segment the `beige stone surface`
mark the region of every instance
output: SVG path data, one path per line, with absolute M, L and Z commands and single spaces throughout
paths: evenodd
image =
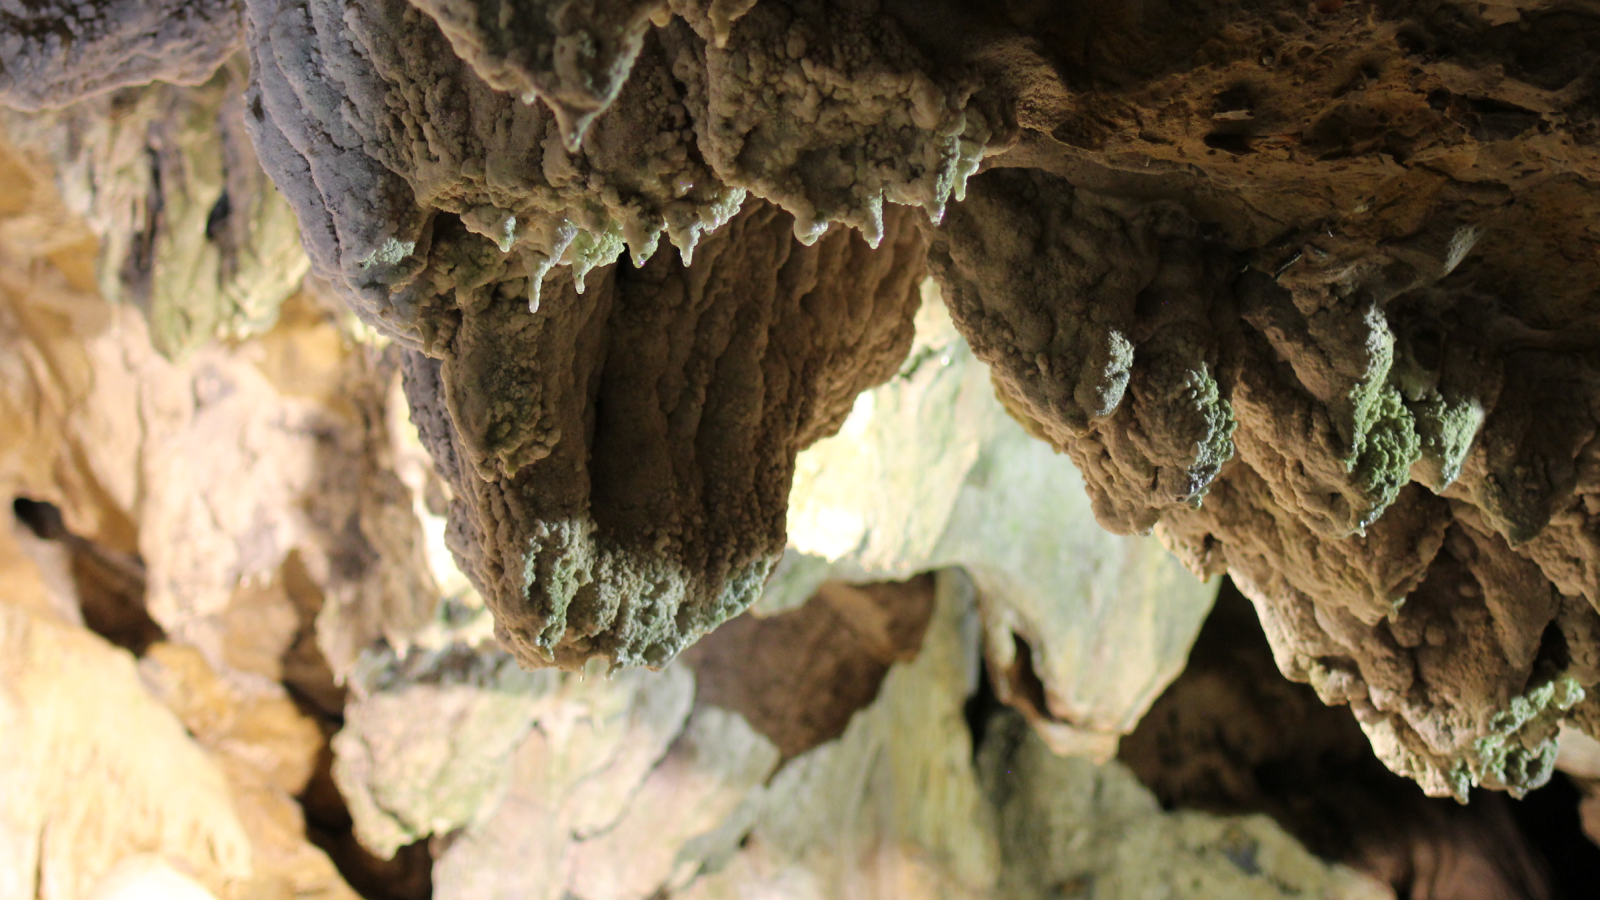
M 1107 759 L 1164 687 L 1177 675 L 1217 589 L 1191 575 L 1152 538 L 1113 536 L 1095 522 L 1081 476 L 1069 460 L 1027 435 L 996 400 L 987 367 L 978 362 L 949 321 L 936 282 L 926 281 L 914 350 L 895 380 L 861 395 L 839 433 L 818 443 L 798 456 L 788 515 L 791 556 L 757 607 L 768 614 L 804 600 L 826 577 L 897 578 L 935 568 L 963 565 L 979 586 L 991 668 L 1042 682 L 1043 697 L 1006 696 L 1025 706 L 1047 740 L 1061 751 Z M 1019 660 L 1018 641 L 1026 644 L 1028 657 Z
M 39 539 L 16 523 L 0 534 L 1 624 L 0 745 L 0 897 L 72 898 L 208 891 L 224 900 L 355 899 L 328 857 L 310 844 L 296 794 L 306 787 L 324 737 L 279 684 L 301 657 L 290 651 L 319 609 L 349 613 L 363 599 L 326 574 L 340 547 L 325 539 L 334 516 L 343 530 L 359 500 L 347 474 L 342 490 L 328 491 L 327 439 L 357 436 L 353 469 L 375 468 L 359 415 L 349 403 L 337 409 L 329 393 L 298 399 L 270 381 L 272 347 L 214 348 L 177 364 L 158 356 L 136 309 L 106 304 L 95 293 L 92 240 L 58 199 L 45 167 L 0 146 L 0 321 L 0 413 L 7 425 L 0 440 L 0 492 L 57 503 L 81 545 Z M 85 630 L 74 558 L 85 547 L 131 559 L 140 576 L 122 585 L 134 605 L 148 605 L 178 643 L 155 643 L 140 662 Z M 299 363 L 323 354 L 324 370 L 349 381 L 357 354 L 321 316 L 300 317 L 279 329 L 279 343 L 302 344 Z M 281 570 L 310 562 L 334 592 L 334 603 L 292 596 Z M 329 634 L 348 645 L 373 639 L 359 622 Z
M 199 647 L 229 678 L 241 670 L 224 663 L 242 631 L 248 643 L 269 638 L 258 615 L 241 596 L 282 577 L 294 553 L 318 596 L 294 598 L 322 621 L 316 637 L 336 673 L 345 672 L 363 647 L 382 637 L 400 645 L 429 618 L 437 594 L 425 562 L 411 494 L 393 472 L 386 402 L 395 372 L 374 348 L 357 345 L 307 295 L 294 300 L 277 326 L 257 342 L 205 346 L 176 363 L 156 352 L 143 317 L 131 306 L 108 304 L 94 294 L 92 237 L 58 197 L 45 164 L 5 146 L 0 161 L 14 176 L 0 191 L 0 349 L 0 413 L 11 426 L 0 437 L 0 491 L 55 502 L 73 531 L 113 550 L 141 553 L 148 576 L 146 604 L 173 639 Z
M 531 898 L 601 900 L 776 898 L 795 900 L 1036 897 L 1080 877 L 1104 884 L 1114 897 L 1380 898 L 1387 893 L 1349 871 L 1318 862 L 1266 819 L 1166 814 L 1125 769 L 1057 757 L 1010 712 L 993 721 L 976 761 L 965 710 L 982 652 L 975 589 L 966 575 L 941 575 L 933 616 L 914 659 L 893 665 L 873 701 L 852 716 L 843 734 L 778 765 L 777 749 L 737 714 L 693 699 L 694 677 L 681 661 L 661 673 L 628 670 L 612 679 L 549 674 L 550 681 L 517 698 L 505 695 L 507 681 L 464 677 L 469 662 L 390 663 L 361 704 L 360 723 L 339 746 L 364 768 L 349 767 L 381 801 L 364 815 L 405 816 L 412 829 L 392 843 L 426 834 L 429 814 L 451 834 L 435 864 L 435 893 L 442 898 Z M 415 722 L 450 722 L 440 734 L 482 733 L 451 709 L 497 705 L 501 722 L 526 731 L 509 756 L 497 759 L 481 743 L 430 738 Z M 463 793 L 453 771 L 497 771 L 502 782 L 492 790 Z M 395 791 L 401 771 L 418 790 Z M 481 805 L 473 816 L 461 800 L 469 796 Z
M 145 691 L 131 656 L 89 633 L 5 603 L 0 608 L 0 750 L 0 897 L 75 900 L 84 896 L 125 857 L 148 852 L 168 859 L 220 896 L 235 896 L 256 873 L 256 853 L 240 816 L 224 769 L 187 735 L 180 720 Z
M 141 900 L 158 897 L 168 900 L 216 900 L 215 896 L 202 885 L 172 866 L 159 856 L 129 856 L 113 868 L 95 887 L 87 900 Z

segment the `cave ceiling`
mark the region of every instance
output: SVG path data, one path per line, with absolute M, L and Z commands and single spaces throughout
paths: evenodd
M 0 102 L 28 111 L 65 106 L 131 84 L 236 79 L 215 119 L 292 208 L 313 273 L 369 327 L 404 349 L 406 396 L 450 497 L 450 547 L 495 614 L 499 638 L 527 666 L 660 665 L 754 600 L 784 547 L 784 514 L 797 452 L 839 428 L 857 395 L 897 372 L 928 276 L 1012 415 L 1080 467 L 1099 523 L 1116 533 L 1155 533 L 1197 574 L 1230 574 L 1256 607 L 1282 673 L 1353 709 L 1383 762 L 1435 794 L 1463 796 L 1475 784 L 1521 792 L 1548 778 L 1559 724 L 1600 725 L 1600 553 L 1600 4 L 1589 0 L 975 3 L 886 0 L 208 0 L 159 3 L 26 3 L 4 15 Z M 271 231 L 234 238 L 228 257 L 259 261 Z

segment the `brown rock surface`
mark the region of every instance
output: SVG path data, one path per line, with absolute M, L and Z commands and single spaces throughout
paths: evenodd
M 1083 468 L 1102 523 L 1118 531 L 1157 530 L 1198 571 L 1229 571 L 1256 603 L 1285 675 L 1314 684 L 1327 702 L 1352 704 L 1383 760 L 1436 793 L 1464 794 L 1473 783 L 1526 790 L 1549 775 L 1557 721 L 1596 679 L 1592 636 L 1598 595 L 1582 574 L 1594 553 L 1584 496 L 1594 419 L 1586 326 L 1596 278 L 1592 74 L 1581 46 L 1600 23 L 1586 7 L 1392 3 L 1263 8 L 1221 5 L 1173 27 L 1154 8 L 1118 15 L 1033 13 L 1038 51 L 1063 77 L 1029 82 L 1017 142 L 996 164 L 1032 169 L 983 174 L 935 241 L 935 267 L 946 281 L 954 315 L 1013 407 Z M 1049 39 L 1075 32 L 1092 36 L 1078 45 Z
M 1600 283 L 1600 106 L 1592 48 L 1600 38 L 1600 10 L 1584 0 L 1075 4 L 798 0 L 565 3 L 250 0 L 246 5 L 251 83 L 242 114 L 262 163 L 296 213 L 312 266 L 363 320 L 409 351 L 410 393 L 422 431 L 454 493 L 452 544 L 495 612 L 500 634 L 526 664 L 665 663 L 690 640 L 747 605 L 781 547 L 783 503 L 795 450 L 837 426 L 854 394 L 894 371 L 926 246 L 955 320 L 1015 414 L 1082 467 L 1100 521 L 1118 532 L 1156 531 L 1197 572 L 1230 572 L 1256 604 L 1282 672 L 1353 708 L 1381 758 L 1434 793 L 1464 795 L 1477 783 L 1521 792 L 1549 776 L 1558 724 L 1600 679 L 1600 547 L 1596 543 L 1595 284 Z M 150 556 L 152 610 L 171 629 L 164 565 Z M 921 206 L 933 221 L 920 236 L 896 204 Z M 682 262 L 651 255 L 665 232 Z
M 855 234 L 837 228 L 807 247 L 793 239 L 791 217 L 772 206 L 754 202 L 700 248 L 688 268 L 662 254 L 640 269 L 602 269 L 581 297 L 564 274 L 549 279 L 538 311 L 529 312 L 515 262 L 480 290 L 457 289 L 451 328 L 434 339 L 442 363 L 414 353 L 407 361 L 407 391 L 421 435 L 453 491 L 451 547 L 496 614 L 496 635 L 525 664 L 576 668 L 595 656 L 623 665 L 664 665 L 689 643 L 753 602 L 783 546 L 784 511 L 795 453 L 840 426 L 857 392 L 890 376 L 911 342 L 922 244 L 906 215 L 890 215 L 883 245 L 874 252 Z M 493 251 L 482 239 L 462 234 L 461 245 Z
M 1265 813 L 1320 857 L 1348 865 L 1417 900 L 1452 898 L 1542 898 L 1583 895 L 1562 889 L 1552 868 L 1563 848 L 1541 845 L 1519 823 L 1515 800 L 1479 789 L 1468 804 L 1424 796 L 1418 786 L 1386 770 L 1372 755 L 1366 739 L 1348 710 L 1323 706 L 1312 689 L 1278 678 L 1267 641 L 1247 600 L 1226 582 L 1184 670 L 1119 749 L 1119 757 L 1166 806 L 1232 815 Z M 1568 863 L 1566 871 L 1586 872 Z

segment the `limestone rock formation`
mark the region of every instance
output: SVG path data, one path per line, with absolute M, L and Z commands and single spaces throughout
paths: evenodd
M 284 896 L 355 898 L 332 859 L 313 843 L 298 798 L 310 789 L 326 742 L 322 722 L 345 702 L 335 673 L 376 640 L 404 642 L 435 606 L 409 493 L 387 462 L 386 384 L 399 392 L 397 367 L 384 368 L 301 296 L 258 343 L 198 349 L 177 363 L 159 354 L 138 310 L 109 304 L 95 294 L 93 234 L 63 206 L 46 171 L 0 146 L 0 314 L 5 372 L 0 482 L 19 521 L 0 540 L 8 594 L 0 600 L 5 635 L 6 775 L 0 897 L 119 897 L 145 890 L 207 892 L 223 900 Z
M 0 602 L 0 641 L 6 662 L 0 667 L 1 789 L 6 799 L 0 810 L 0 896 L 53 898 L 138 896 L 134 891 L 160 888 L 163 896 L 246 898 L 283 895 L 331 900 L 356 900 L 327 856 L 307 842 L 300 810 L 290 795 L 304 788 L 321 737 L 285 697 L 244 699 L 218 681 L 194 648 L 158 643 L 142 663 L 83 628 L 20 602 L 42 574 L 18 553 L 4 569 L 8 593 Z M 152 682 L 172 690 L 151 692 Z
M 1591 435 L 1585 314 L 1593 279 L 1594 82 L 1584 49 L 1600 21 L 1584 4 L 1346 3 L 1080 8 L 796 2 L 567 6 L 362 2 L 337 21 L 327 6 L 250 3 L 253 131 L 267 168 L 297 208 L 315 264 L 371 323 L 446 363 L 462 289 L 527 293 L 537 308 L 552 266 L 569 262 L 578 287 L 628 245 L 640 270 L 663 229 L 685 251 L 730 219 L 747 191 L 794 214 L 796 236 L 815 240 L 830 219 L 855 226 L 872 245 L 897 231 L 883 201 L 926 208 L 934 263 L 955 320 L 1016 414 L 1080 465 L 1101 522 L 1119 532 L 1159 532 L 1198 571 L 1230 571 L 1256 600 L 1286 673 L 1357 709 L 1381 756 L 1438 794 L 1480 783 L 1522 791 L 1548 776 L 1557 722 L 1599 676 L 1584 473 Z M 609 626 L 611 600 L 571 630 L 562 599 L 545 600 L 540 577 L 479 578 L 526 659 L 664 661 L 690 636 L 742 604 L 724 591 L 771 545 L 731 566 L 668 580 L 721 600 L 665 604 L 701 617 L 665 637 L 587 642 Z M 507 456 L 503 476 L 548 465 Z M 981 157 L 993 168 L 963 190 Z M 490 406 L 499 388 L 472 382 Z
M 4 602 L 0 607 L 6 661 L 3 696 L 5 804 L 0 829 L 6 859 L 0 865 L 0 893 L 7 897 L 73 897 L 86 895 L 124 855 L 140 852 L 171 856 L 215 891 L 252 877 L 251 842 L 232 807 L 227 781 L 217 767 L 187 736 L 177 718 L 143 691 L 131 658 L 90 634 Z M 73 790 L 79 777 L 122 787 L 119 796 L 94 796 Z M 100 814 L 104 802 L 123 812 L 109 821 Z M 130 735 L 140 735 L 141 745 L 129 744 Z
M 248 71 L 242 54 L 236 54 L 200 84 L 186 89 L 162 84 L 118 90 L 53 111 L 6 115 L 5 128 L 11 139 L 49 162 L 69 210 L 86 221 L 101 242 L 98 284 L 104 299 L 131 304 L 143 311 L 156 348 L 166 356 L 177 358 L 218 340 L 233 340 L 270 329 L 284 300 L 297 291 L 308 266 L 292 210 L 266 178 L 247 134 L 243 93 Z
M 239 101 L 237 4 L 30 4 L 4 16 L 1 98 L 30 109 L 90 99 L 20 127 L 88 193 L 74 201 L 108 246 L 99 283 L 146 303 L 159 347 L 175 357 L 212 337 L 264 329 L 296 279 L 284 213 L 238 139 L 241 127 L 297 222 L 311 268 L 371 329 L 400 346 L 416 420 L 450 490 L 450 544 L 497 617 L 498 633 L 524 664 L 665 664 L 687 644 L 752 601 L 783 546 L 784 505 L 795 452 L 839 426 L 856 393 L 892 375 L 908 344 L 917 277 L 928 260 L 956 324 L 1015 417 L 1078 464 L 1099 521 L 1118 533 L 1155 532 L 1197 573 L 1230 573 L 1256 604 L 1283 673 L 1354 709 L 1381 758 L 1434 793 L 1464 796 L 1476 784 L 1524 792 L 1549 776 L 1558 730 L 1600 680 L 1600 582 L 1596 575 L 1593 285 L 1600 283 L 1596 45 L 1600 10 L 1576 0 L 1080 4 L 878 0 L 248 0 L 244 5 L 249 88 Z M 390 480 L 385 502 L 358 515 L 367 548 L 416 553 L 411 520 L 384 516 L 412 501 Z M 169 561 L 151 557 L 152 607 L 169 631 L 191 626 L 173 614 Z M 1047 690 L 1038 717 L 1093 718 Z M 200 119 L 219 122 L 215 139 L 187 139 Z M 137 177 L 79 171 L 151 164 Z M 106 482 L 126 510 L 134 482 Z M 104 544 L 129 551 L 131 521 Z
M 229 0 L 92 0 L 78 3 L 51 0 L 13 4 L 0 14 L 0 60 L 0 105 L 26 109 L 58 107 L 120 87 L 143 84 L 156 80 L 188 85 L 203 83 L 240 45 L 240 5 Z
M 1119 758 L 1165 805 L 1229 815 L 1265 813 L 1319 857 L 1352 866 L 1388 884 L 1397 895 L 1429 900 L 1505 897 L 1542 898 L 1583 895 L 1591 867 L 1550 842 L 1523 831 L 1517 822 L 1532 816 L 1550 820 L 1553 810 L 1534 811 L 1502 794 L 1476 789 L 1467 804 L 1425 796 L 1417 785 L 1387 770 L 1372 754 L 1370 744 L 1347 708 L 1324 706 L 1313 689 L 1278 677 L 1270 646 L 1250 604 L 1230 583 L 1224 585 L 1182 673 L 1119 748 Z M 1581 887 L 1560 884 L 1558 874 L 1576 875 Z M 1562 735 L 1562 758 L 1571 758 L 1569 735 Z M 1572 804 L 1565 814 L 1578 818 Z
M 407 361 L 407 390 L 421 435 L 453 490 L 451 545 L 497 615 L 496 634 L 527 665 L 579 666 L 597 656 L 625 665 L 663 665 L 688 643 L 753 602 L 783 544 L 783 510 L 794 453 L 840 423 L 858 391 L 890 375 L 911 341 L 922 238 L 903 216 L 892 216 L 884 245 L 874 252 L 855 234 L 839 229 L 806 248 L 792 239 L 790 217 L 769 205 L 754 203 L 701 247 L 689 268 L 663 256 L 640 269 L 606 269 L 581 297 L 565 274 L 551 279 L 539 309 L 531 312 L 522 297 L 527 278 L 488 282 L 476 297 L 462 289 L 450 330 L 434 339 L 441 363 L 414 353 Z M 463 235 L 463 245 L 496 252 L 481 239 Z
M 1151 537 L 1118 537 L 1095 526 L 1079 473 L 1045 444 L 1030 438 L 997 401 L 988 373 L 950 323 L 935 282 L 926 281 L 913 349 L 895 379 L 860 396 L 841 430 L 799 454 L 788 514 L 790 551 L 755 610 L 764 615 L 809 598 L 826 578 L 865 580 L 904 578 L 931 569 L 960 566 L 974 578 L 981 598 L 987 661 L 1005 701 L 1023 711 L 1058 752 L 1108 759 L 1162 689 L 1177 675 L 1214 596 L 1217 582 L 1203 583 L 1189 574 Z
M 1033 171 L 993 171 L 972 182 L 969 203 L 955 207 L 933 250 L 958 322 L 1018 413 L 1080 464 L 1102 522 L 1119 531 L 1158 530 L 1179 555 L 1201 572 L 1229 571 L 1256 601 L 1285 675 L 1313 683 L 1327 701 L 1353 705 L 1383 759 L 1436 793 L 1459 794 L 1478 783 L 1520 790 L 1542 783 L 1554 758 L 1556 724 L 1594 681 L 1595 592 L 1583 573 L 1590 556 L 1584 474 L 1591 436 L 1584 317 L 1593 282 L 1591 91 L 1581 40 L 1597 26 L 1592 13 L 1540 4 L 1475 8 L 1446 3 L 1265 12 L 1222 6 L 1177 35 L 1124 18 L 1071 62 L 1095 72 L 1093 89 L 1066 89 L 1033 110 L 1019 145 L 1001 159 Z M 1182 73 L 1151 63 L 1163 41 L 1190 54 Z
M 1350 870 L 1318 862 L 1264 817 L 1219 818 L 1197 813 L 1167 814 L 1122 767 L 1057 757 L 1009 710 L 980 723 L 978 753 L 963 706 L 976 687 L 981 649 L 973 584 L 951 571 L 899 584 L 831 588 L 862 595 L 850 600 L 823 595 L 797 609 L 764 618 L 745 616 L 713 634 L 661 673 L 633 670 L 609 679 L 543 672 L 538 685 L 512 702 L 495 684 L 449 673 L 487 670 L 508 660 L 503 651 L 456 644 L 454 663 L 432 654 L 378 661 L 358 736 L 340 748 L 362 762 L 349 773 L 369 788 L 381 785 L 377 771 L 475 771 L 490 762 L 503 779 L 482 814 L 466 821 L 448 811 L 459 796 L 452 779 L 416 778 L 411 784 L 436 788 L 389 795 L 395 805 L 367 810 L 374 822 L 396 815 L 452 831 L 437 864 L 434 887 L 439 897 L 724 898 L 773 895 L 800 898 L 1035 897 L 1093 883 L 1098 896 L 1247 897 L 1384 898 L 1383 888 Z M 483 753 L 483 743 L 401 738 L 476 693 L 482 710 L 500 704 L 495 719 L 522 736 L 509 755 Z M 817 729 L 846 696 L 854 698 L 840 729 Z M 879 680 L 870 695 L 858 690 L 873 665 Z M 394 738 L 370 739 L 383 726 Z M 884 649 L 901 657 L 882 664 Z

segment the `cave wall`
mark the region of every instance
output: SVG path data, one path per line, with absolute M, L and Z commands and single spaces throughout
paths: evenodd
M 30 114 L 7 126 L 72 173 L 139 160 L 119 142 L 151 148 L 125 203 L 79 198 L 106 247 L 99 283 L 147 305 L 164 353 L 266 327 L 302 263 L 399 355 L 423 438 L 451 489 L 449 542 L 523 664 L 664 664 L 697 636 L 751 603 L 783 548 L 784 508 L 796 452 L 839 427 L 857 393 L 892 376 L 907 348 L 924 265 L 1012 415 L 1080 467 L 1098 520 L 1114 532 L 1155 533 L 1195 572 L 1232 575 L 1256 605 L 1283 673 L 1354 709 L 1383 761 L 1436 794 L 1464 795 L 1474 784 L 1524 791 L 1549 777 L 1560 722 L 1590 723 L 1600 617 L 1593 534 L 1595 215 L 1597 9 L 1583 0 L 1044 5 L 762 0 L 754 3 L 251 2 L 243 5 L 245 64 L 239 61 L 238 6 L 197 2 L 154 24 L 116 3 L 34 8 L 9 25 L 7 59 L 40 74 L 5 95 Z M 298 221 L 307 261 L 282 248 L 282 210 L 256 178 L 252 152 Z M 140 287 L 144 270 L 195 277 L 196 290 Z M 215 117 L 215 136 L 185 147 L 185 116 Z M 95 132 L 120 103 L 144 110 L 116 134 Z

